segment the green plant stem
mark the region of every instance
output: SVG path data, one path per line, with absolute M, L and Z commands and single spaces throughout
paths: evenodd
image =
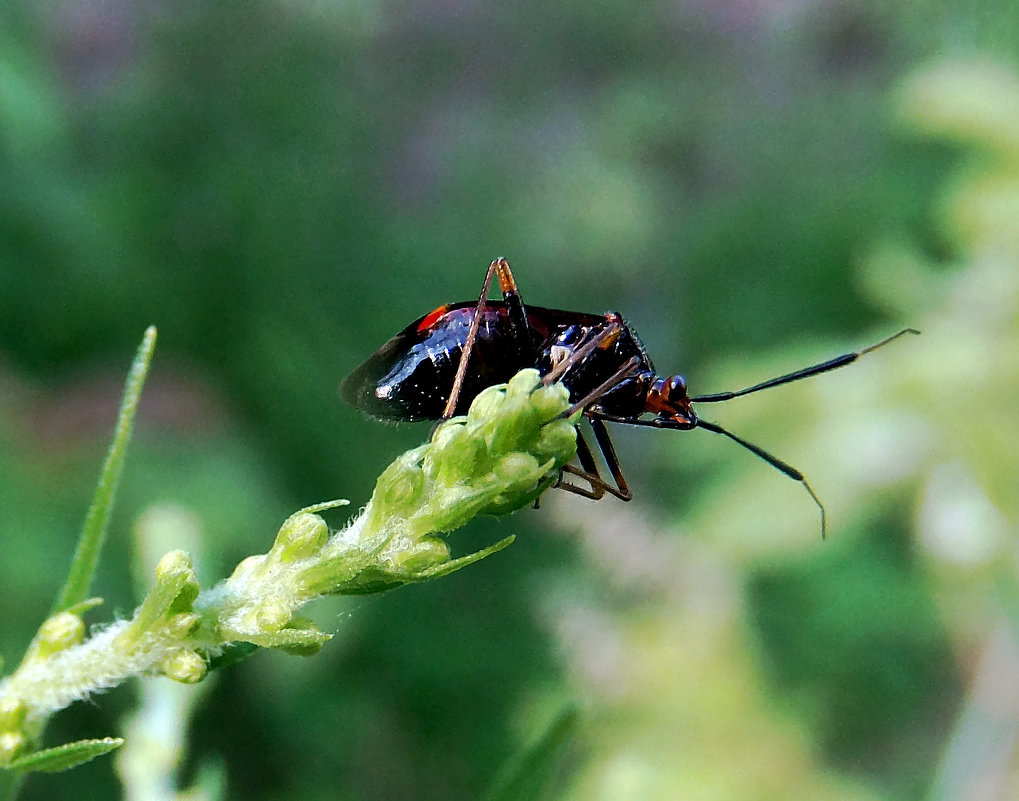
M 155 347 L 157 332 L 155 326 L 150 326 L 146 331 L 129 373 L 112 443 L 103 466 L 95 493 L 79 538 L 75 554 L 64 585 L 54 605 L 52 613 L 64 611 L 84 601 L 88 596 L 91 583 L 102 548 L 117 487 L 123 469 L 136 411 Z
M 576 413 L 569 417 L 569 391 L 561 384 L 545 385 L 535 369 L 523 370 L 504 385 L 490 387 L 476 397 L 467 415 L 443 422 L 429 442 L 400 456 L 383 472 L 365 509 L 341 530 L 333 532 L 317 513 L 347 503 L 335 500 L 298 511 L 283 523 L 268 553 L 246 557 L 226 580 L 202 591 L 187 553 L 170 550 L 155 568 L 153 585 L 131 619 L 118 621 L 90 635 L 81 615 L 97 601 L 85 598 L 140 390 L 156 333 L 148 331 L 126 389 L 116 437 L 89 518 L 58 613 L 44 621 L 15 672 L 0 680 L 0 764 L 10 772 L 64 769 L 109 752 L 121 743 L 117 738 L 89 739 L 38 750 L 43 727 L 52 713 L 134 676 L 158 673 L 183 683 L 200 682 L 223 653 L 247 645 L 304 655 L 316 653 L 332 636 L 297 614 L 302 606 L 324 595 L 373 593 L 445 576 L 501 550 L 513 540 L 512 536 L 456 559 L 439 533 L 454 530 L 478 514 L 502 515 L 527 506 L 553 482 L 576 451 Z M 13 788 L 16 779 L 3 779 Z

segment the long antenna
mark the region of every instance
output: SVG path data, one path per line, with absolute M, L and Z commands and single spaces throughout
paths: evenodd
M 919 331 L 912 328 L 905 328 L 900 331 L 874 344 L 859 351 L 843 354 L 827 361 L 767 380 L 763 382 L 741 390 L 704 395 L 691 398 L 691 402 L 706 403 L 726 401 L 735 398 L 816 375 L 845 366 L 855 361 L 860 357 L 889 343 L 906 334 L 920 335 Z
M 820 510 L 821 518 L 821 531 L 822 539 L 826 538 L 826 512 L 823 504 L 801 471 L 785 462 L 757 445 L 747 441 L 716 424 L 698 418 L 696 426 L 711 432 L 721 434 L 750 451 L 790 478 L 801 483 Z

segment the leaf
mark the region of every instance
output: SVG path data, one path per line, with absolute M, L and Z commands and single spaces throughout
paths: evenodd
M 330 595 L 356 595 L 381 593 L 407 584 L 421 582 L 445 576 L 487 557 L 507 547 L 515 540 L 515 536 L 511 535 L 494 544 L 471 554 L 420 570 L 392 570 L 377 564 L 368 565 L 354 576 L 329 591 Z
M 37 751 L 14 760 L 7 765 L 8 769 L 24 772 L 57 772 L 69 769 L 85 763 L 95 758 L 107 754 L 124 744 L 123 738 L 115 737 L 107 737 L 101 739 L 81 740 Z
M 321 631 L 296 628 L 284 628 L 276 632 L 257 635 L 248 635 L 238 636 L 239 639 L 263 648 L 277 648 L 294 655 L 312 655 L 318 652 L 332 636 Z
M 128 376 L 111 446 L 103 466 L 93 499 L 87 514 L 65 584 L 53 608 L 54 613 L 67 610 L 85 601 L 103 544 L 118 482 L 123 469 L 136 411 L 153 353 L 156 339 L 156 329 L 151 325 L 146 331 Z
M 78 616 L 82 616 L 86 612 L 103 604 L 104 600 L 99 597 L 91 597 L 72 605 L 64 610 Z
M 215 656 L 209 658 L 209 671 L 219 670 L 236 664 L 244 660 L 260 648 L 256 644 L 246 642 L 236 641 L 223 647 L 222 652 Z
M 578 720 L 577 709 L 571 706 L 562 710 L 537 741 L 513 757 L 504 765 L 492 786 L 483 797 L 483 801 L 537 801 L 542 798 L 547 798 L 553 782 L 559 772 L 570 745 L 573 741 Z
M 515 535 L 510 535 L 488 547 L 473 553 L 421 571 L 415 577 L 415 581 L 422 581 L 448 575 L 469 565 L 479 561 L 507 547 L 515 541 Z

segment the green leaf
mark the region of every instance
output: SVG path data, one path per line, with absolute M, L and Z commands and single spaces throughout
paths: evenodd
M 244 641 L 263 648 L 277 648 L 294 655 L 312 655 L 318 652 L 332 636 L 321 631 L 295 628 L 285 628 L 276 632 L 257 635 L 244 636 Z
M 483 797 L 483 801 L 535 801 L 549 797 L 553 782 L 560 772 L 563 761 L 574 738 L 578 720 L 577 710 L 571 706 L 561 711 L 537 741 L 512 758 L 504 765 L 492 786 Z
M 414 581 L 422 581 L 442 577 L 448 575 L 483 559 L 507 547 L 515 541 L 515 535 L 510 535 L 495 543 L 481 550 L 420 571 L 414 576 Z
M 80 536 L 75 554 L 64 586 L 53 608 L 53 612 L 65 611 L 86 600 L 105 537 L 107 526 L 120 476 L 122 472 L 135 415 L 156 343 L 156 328 L 151 326 L 146 331 L 131 368 L 126 384 L 112 443 L 100 475 L 99 481 Z
M 252 643 L 237 641 L 224 646 L 220 653 L 210 658 L 209 663 L 209 668 L 210 672 L 232 666 L 244 660 L 256 651 L 259 650 L 259 646 Z
M 23 772 L 58 772 L 75 767 L 119 748 L 124 742 L 123 738 L 107 737 L 101 739 L 81 740 L 34 752 L 10 762 L 7 769 Z
M 343 584 L 332 590 L 330 594 L 349 595 L 374 594 L 384 592 L 406 584 L 422 582 L 447 575 L 487 557 L 507 547 L 515 540 L 515 536 L 511 535 L 494 544 L 474 553 L 419 570 L 400 570 L 377 564 L 368 565 Z
M 80 602 L 73 605 L 62 611 L 66 611 L 76 616 L 80 616 L 94 608 L 98 607 L 104 603 L 103 599 L 99 597 L 88 598 Z

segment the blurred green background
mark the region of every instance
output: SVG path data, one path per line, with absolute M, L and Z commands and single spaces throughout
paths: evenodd
M 999 799 L 1019 794 L 1014 742 L 1019 726 L 1019 649 L 1015 646 L 1019 351 L 1019 14 L 1013 2 L 781 2 L 523 3 L 258 0 L 244 3 L 12 2 L 0 14 L 0 654 L 10 669 L 52 603 L 99 470 L 129 360 L 147 324 L 159 326 L 160 341 L 96 591 L 108 600 L 96 621 L 130 613 L 137 597 L 133 534 L 146 511 L 181 521 L 165 549 L 191 542 L 209 584 L 269 545 L 279 523 L 294 509 L 339 495 L 363 505 L 381 468 L 427 435 L 428 426 L 385 426 L 338 402 L 337 382 L 396 330 L 441 303 L 475 297 L 490 259 L 509 258 L 526 302 L 585 311 L 620 310 L 637 327 L 662 372 L 684 371 L 695 394 L 735 388 L 871 343 L 907 324 L 925 330 L 838 373 L 710 409 L 714 418 L 803 469 L 829 508 L 830 541 L 819 542 L 816 509 L 798 486 L 731 444 L 710 434 L 617 430 L 615 438 L 635 499 L 629 506 L 549 493 L 539 511 L 475 523 L 452 538 L 463 551 L 518 533 L 512 549 L 444 580 L 375 598 L 319 601 L 314 614 L 336 638 L 312 660 L 262 653 L 218 675 L 191 721 L 183 781 L 217 774 L 231 799 L 477 799 L 507 760 L 572 702 L 582 710 L 576 746 L 553 797 L 575 799 Z M 57 716 L 50 741 L 119 733 L 138 692 L 124 687 Z M 109 758 L 66 774 L 31 778 L 24 799 L 116 798 L 122 792 Z

